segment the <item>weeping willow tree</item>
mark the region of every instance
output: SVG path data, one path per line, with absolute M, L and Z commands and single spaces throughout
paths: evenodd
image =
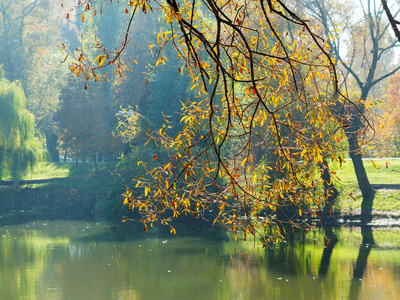
M 37 147 L 37 143 L 34 137 L 34 117 L 26 108 L 27 103 L 24 92 L 20 85 L 16 82 L 11 82 L 4 78 L 4 72 L 0 67 L 0 180 L 7 171 L 13 178 L 19 178 L 26 170 L 34 165 L 38 159 L 38 154 L 35 150 Z

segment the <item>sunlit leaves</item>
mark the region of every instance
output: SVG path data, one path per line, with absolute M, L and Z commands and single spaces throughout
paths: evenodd
M 94 61 L 95 62 L 99 61 L 98 62 L 98 66 L 100 67 L 104 64 L 106 57 L 105 55 L 100 55 L 96 57 Z
M 341 116 L 333 110 L 339 97 L 343 105 L 347 99 L 338 92 L 336 68 L 323 41 L 313 33 L 307 22 L 293 17 L 292 12 L 279 1 L 257 1 L 239 2 L 225 1 L 197 2 L 172 0 L 159 5 L 164 26 L 157 36 L 157 44 L 149 47 L 155 54 L 154 67 L 169 64 L 163 50 L 168 43 L 174 46 L 181 62 L 178 70 L 190 76 L 193 84 L 187 89 L 195 96 L 182 104 L 182 129 L 175 137 L 169 134 L 170 125 L 167 118 L 158 130 L 152 133 L 152 141 L 167 151 L 170 160 L 154 159 L 137 165 L 146 174 L 135 180 L 134 189 L 125 195 L 124 202 L 130 209 L 135 208 L 141 215 L 140 221 L 147 224 L 158 221 L 168 226 L 170 221 L 182 214 L 210 219 L 231 229 L 236 239 L 250 235 L 262 237 L 263 246 L 283 239 L 286 233 L 280 219 L 283 215 L 293 228 L 309 229 L 307 218 L 318 215 L 325 198 L 321 176 L 321 165 L 324 161 L 337 160 L 337 141 L 341 141 L 340 130 Z M 93 70 L 112 64 L 121 52 L 117 51 L 114 57 L 101 46 L 99 55 L 95 58 L 96 68 L 91 68 L 86 61 L 78 56 L 78 62 L 70 70 L 87 79 L 93 79 Z M 148 1 L 130 2 L 130 7 L 140 8 L 146 13 Z M 122 130 L 127 136 L 137 130 L 134 126 Z M 295 215 L 287 215 L 287 207 L 295 207 Z M 284 26 L 289 21 L 294 29 Z M 171 233 L 176 234 L 172 226 Z

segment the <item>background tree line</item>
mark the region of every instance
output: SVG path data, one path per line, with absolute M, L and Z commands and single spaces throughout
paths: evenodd
M 142 41 L 155 38 L 157 18 L 143 18 L 142 26 L 136 29 L 132 41 L 142 46 L 129 53 L 124 54 L 124 60 L 129 61 L 133 71 L 100 84 L 88 83 L 88 87 L 74 76 L 62 62 L 65 57 L 60 49 L 63 45 L 73 52 L 82 44 L 85 52 L 95 56 L 95 49 L 92 43 L 96 40 L 111 47 L 117 47 L 124 33 L 124 5 L 114 5 L 105 10 L 101 21 L 88 15 L 84 23 L 75 16 L 65 17 L 65 9 L 58 3 L 43 0 L 31 1 L 15 1 L 1 0 L 0 5 L 0 51 L 4 54 L 0 59 L 4 81 L 19 87 L 26 99 L 14 107 L 16 113 L 29 115 L 34 122 L 30 134 L 35 136 L 37 152 L 47 150 L 50 156 L 42 155 L 40 159 L 60 161 L 60 151 L 63 159 L 91 159 L 95 161 L 103 159 L 115 159 L 130 146 L 122 143 L 116 132 L 118 120 L 117 115 L 120 109 L 130 107 L 138 113 L 156 124 L 160 124 L 163 119 L 162 111 L 178 123 L 180 104 L 179 99 L 185 100 L 188 80 L 176 72 L 172 65 L 150 72 L 154 55 Z M 12 126 L 6 117 L 10 118 L 11 111 L 3 109 L 3 125 Z M 7 139 L 18 139 L 15 135 Z M 4 154 L 3 165 L 7 164 Z M 27 166 L 27 163 L 21 161 L 21 165 Z M 131 61 L 134 56 L 137 63 Z M 5 126 L 2 132 L 7 132 Z M 4 93 L 8 92 L 4 86 Z

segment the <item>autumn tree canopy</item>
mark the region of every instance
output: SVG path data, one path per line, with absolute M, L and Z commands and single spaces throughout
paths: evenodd
M 126 192 L 124 203 L 141 214 L 140 221 L 144 223 L 145 229 L 156 221 L 171 226 L 171 232 L 176 234 L 170 220 L 182 214 L 213 219 L 230 229 L 237 238 L 240 233 L 245 239 L 248 234 L 261 237 L 264 246 L 284 237 L 283 223 L 306 230 L 311 226 L 303 216 L 319 216 L 331 191 L 323 189 L 331 183 L 331 173 L 327 162 L 332 160 L 343 161 L 338 146 L 345 136 L 342 128 L 355 106 L 339 88 L 341 77 L 326 40 L 316 34 L 317 30 L 280 0 L 231 1 L 227 0 L 178 1 L 172 0 L 166 2 L 138 0 L 129 2 L 123 13 L 130 16 L 126 26 L 126 34 L 119 48 L 109 49 L 97 39 L 94 45 L 99 54 L 92 60 L 80 47 L 75 53 L 66 53 L 76 59 L 70 66 L 70 71 L 88 81 L 107 80 L 107 75 L 100 75 L 107 65 L 117 77 L 128 71 L 122 55 L 129 50 L 130 35 L 135 29 L 137 16 L 156 14 L 160 20 L 157 42 L 147 46 L 155 57 L 154 67 L 170 63 L 170 58 L 164 51 L 167 45 L 173 46 L 178 60 L 176 71 L 191 77 L 191 87 L 196 97 L 182 101 L 182 129 L 176 135 L 170 136 L 168 117 L 159 130 L 152 133 L 152 139 L 169 153 L 169 161 L 160 161 L 155 152 L 153 159 L 159 165 L 149 169 L 146 162 L 137 162 L 138 166 L 145 169 L 147 175 L 136 179 L 134 187 Z M 73 15 L 84 23 L 88 14 L 99 17 L 111 2 L 87 1 L 78 1 L 78 7 L 66 8 L 67 18 Z

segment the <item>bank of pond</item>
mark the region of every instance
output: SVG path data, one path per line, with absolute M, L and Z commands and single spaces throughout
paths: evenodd
M 20 210 L 42 212 L 47 215 L 82 219 L 93 217 L 102 219 L 107 218 L 120 219 L 127 209 L 121 205 L 123 200 L 121 194 L 125 192 L 127 187 L 133 187 L 132 177 L 138 178 L 141 172 L 139 167 L 130 170 L 133 174 L 124 169 L 116 162 L 98 162 L 97 170 L 91 162 L 70 163 L 59 163 L 41 162 L 27 174 L 17 180 L 6 176 L 0 183 L 0 211 Z M 373 215 L 381 217 L 388 216 L 400 219 L 400 159 L 379 159 L 374 162 L 368 160 L 364 161 L 370 182 L 377 192 L 373 204 Z M 342 217 L 357 218 L 361 211 L 362 197 L 358 187 L 353 168 L 349 160 L 342 164 L 332 164 L 337 176 L 334 183 L 339 192 L 339 196 L 332 208 L 332 213 L 338 218 Z
M 259 241 L 235 241 L 226 231 L 209 223 L 194 219 L 191 223 L 177 224 L 178 238 L 173 237 L 165 227 L 156 227 L 146 233 L 142 225 L 131 222 L 48 220 L 29 213 L 14 212 L 0 215 L 0 295 L 0 299 L 224 299 L 396 299 L 400 293 L 400 232 L 398 227 L 340 227 L 317 228 L 306 233 L 300 232 L 288 237 L 286 241 L 270 249 L 261 247 Z M 325 245 L 324 234 L 331 239 L 329 247 Z

